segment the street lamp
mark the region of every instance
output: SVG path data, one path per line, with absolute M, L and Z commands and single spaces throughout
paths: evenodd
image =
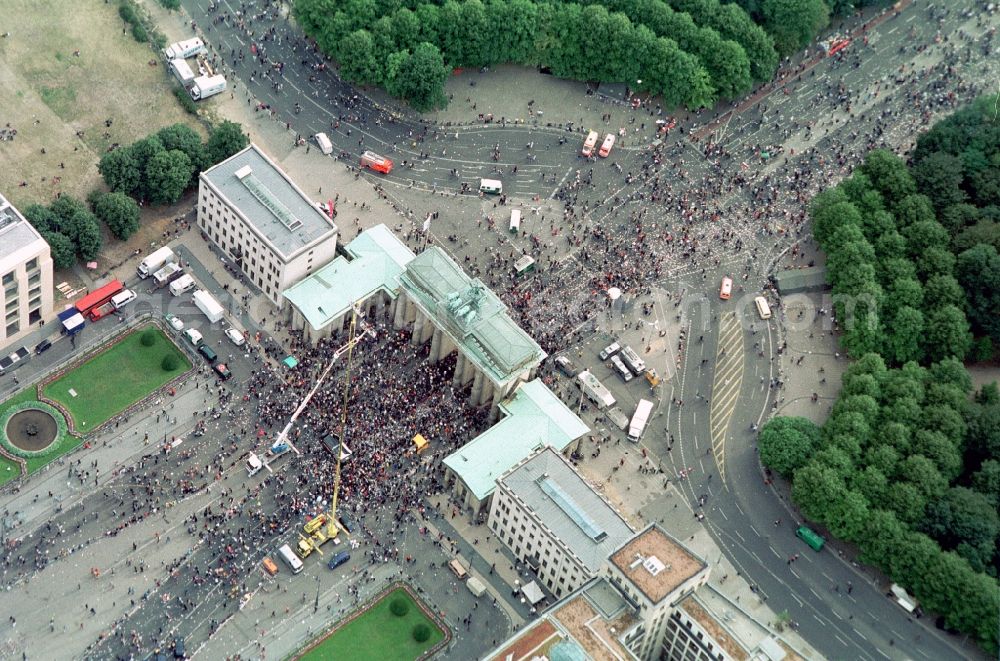
M 320 591 L 320 577 L 318 574 L 314 577 L 316 581 L 316 594 L 314 604 L 314 614 L 318 612 L 318 608 L 319 604 L 318 603 Z

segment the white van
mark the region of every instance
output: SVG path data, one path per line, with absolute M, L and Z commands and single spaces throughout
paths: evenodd
M 127 289 L 112 297 L 112 305 L 116 311 L 120 309 L 137 298 L 137 294 L 132 290 Z
M 513 209 L 511 212 L 511 216 L 509 230 L 513 234 L 517 234 L 519 231 L 521 219 L 521 211 L 518 209 Z
M 263 468 L 263 464 L 259 458 L 254 452 L 250 452 L 246 461 L 246 469 L 248 477 L 252 477 L 258 473 Z
M 771 312 L 766 299 L 762 296 L 757 296 L 754 300 L 758 313 L 761 319 L 766 320 L 771 317 Z
M 331 141 L 325 133 L 320 132 L 315 135 L 315 140 L 321 151 L 325 155 L 330 155 L 334 149 Z
M 242 332 L 235 328 L 229 327 L 231 328 L 226 329 L 225 333 L 228 338 L 232 343 L 238 347 L 242 346 L 245 342 L 245 338 Z
M 491 179 L 481 179 L 479 188 L 480 192 L 488 194 L 502 194 L 502 181 Z
M 278 549 L 278 554 L 289 567 L 294 575 L 301 572 L 304 566 L 300 558 L 297 556 L 289 545 L 285 544 Z
M 632 373 L 618 355 L 615 355 L 610 358 L 613 368 L 625 382 L 631 381 L 633 377 Z
M 169 288 L 172 295 L 177 296 L 194 288 L 196 284 L 193 278 L 190 274 L 185 274 L 170 284 Z

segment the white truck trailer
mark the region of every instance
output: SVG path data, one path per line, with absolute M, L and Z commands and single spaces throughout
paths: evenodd
M 144 258 L 137 267 L 137 273 L 140 278 L 145 279 L 168 264 L 177 262 L 177 257 L 170 247 L 163 246 Z
M 169 67 L 171 71 L 182 85 L 186 87 L 192 83 L 196 77 L 194 72 L 184 59 L 177 58 L 169 61 Z
M 584 370 L 577 375 L 581 389 L 586 396 L 600 409 L 604 409 L 615 405 L 616 401 L 614 397 L 606 387 L 588 370 Z
M 628 439 L 633 442 L 638 442 L 640 439 L 648 422 L 650 416 L 653 410 L 653 403 L 641 398 L 633 415 L 629 426 Z
M 194 293 L 192 299 L 194 303 L 205 315 L 212 324 L 222 319 L 224 315 L 224 310 L 217 300 L 206 291 L 198 289 Z
M 168 60 L 179 59 L 187 59 L 207 52 L 205 45 L 201 39 L 197 38 L 194 38 L 172 43 L 164 50 L 164 54 Z
M 216 75 L 212 76 L 200 76 L 194 79 L 190 91 L 192 99 L 196 101 L 205 99 L 216 94 L 223 92 L 227 87 L 226 78 L 222 75 Z

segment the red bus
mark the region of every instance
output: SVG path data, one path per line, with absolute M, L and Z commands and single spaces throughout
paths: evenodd
M 383 174 L 389 174 L 393 167 L 393 162 L 389 159 L 378 155 L 370 151 L 366 151 L 361 155 L 360 163 L 362 166 Z
M 82 314 L 86 315 L 93 310 L 105 304 L 110 302 L 113 296 L 123 291 L 124 287 L 122 283 L 118 280 L 114 280 L 81 298 L 75 305 L 76 309 Z

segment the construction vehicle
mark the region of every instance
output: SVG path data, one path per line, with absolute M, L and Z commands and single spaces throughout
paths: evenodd
M 318 551 L 322 555 L 321 546 L 328 541 L 333 540 L 335 544 L 339 544 L 339 529 L 326 513 L 321 513 L 306 523 L 303 527 L 303 533 L 300 532 L 297 553 L 304 559 L 314 551 Z

